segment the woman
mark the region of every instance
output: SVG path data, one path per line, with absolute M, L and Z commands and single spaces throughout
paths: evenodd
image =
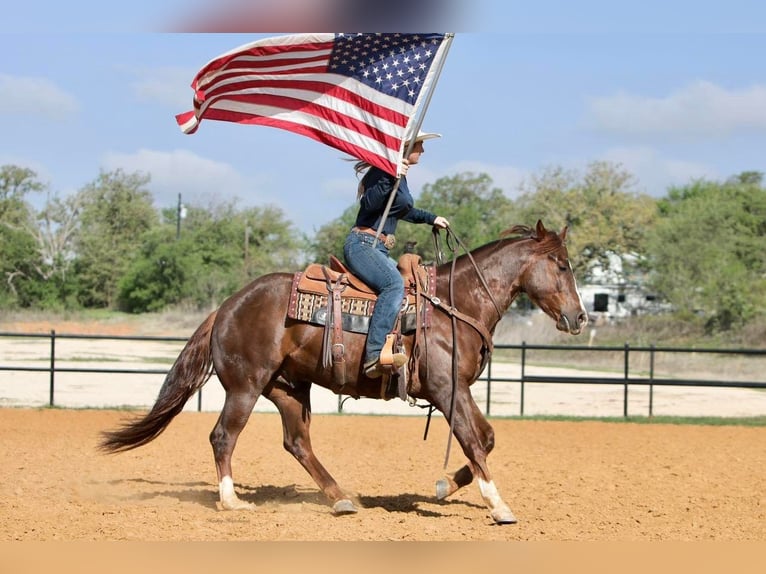
M 358 198 L 360 205 L 355 224 L 348 235 L 344 247 L 344 255 L 347 265 L 352 272 L 378 293 L 378 297 L 371 317 L 365 349 L 364 372 L 369 377 L 380 377 L 383 373 L 380 363 L 380 354 L 387 336 L 393 328 L 404 297 L 403 280 L 394 260 L 389 257 L 389 252 L 394 246 L 395 239 L 394 234 L 399 220 L 415 223 L 426 223 L 442 228 L 448 227 L 449 223 L 445 218 L 413 206 L 413 200 L 407 184 L 406 174 L 410 166 L 419 163 L 420 156 L 424 153 L 423 140 L 442 137 L 438 134 L 420 132 L 416 138 L 410 154 L 402 162 L 400 183 L 377 242 L 375 237 L 391 192 L 396 182 L 395 177 L 364 162 L 358 162 L 355 166 L 356 174 L 365 173 L 358 187 Z M 402 353 L 394 353 L 394 365 L 397 369 L 407 362 L 407 356 Z

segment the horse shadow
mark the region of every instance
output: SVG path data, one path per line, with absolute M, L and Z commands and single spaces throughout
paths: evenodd
M 397 494 L 378 496 L 355 495 L 351 497 L 361 509 L 380 508 L 391 513 L 415 514 L 422 517 L 438 517 L 453 513 L 448 510 L 458 507 L 483 508 L 481 505 L 462 500 L 439 500 L 435 497 L 416 493 Z M 197 504 L 213 509 L 219 509 L 219 500 L 217 488 L 211 483 L 200 481 L 180 483 L 175 483 L 139 478 L 111 480 L 110 485 L 132 484 L 157 486 L 153 490 L 134 494 L 130 498 L 134 500 L 145 501 L 167 497 L 183 502 Z M 253 486 L 244 484 L 234 484 L 239 496 L 245 502 L 253 503 L 256 507 L 274 505 L 278 506 L 312 504 L 331 508 L 331 504 L 322 492 L 315 488 L 297 484 L 277 485 L 270 484 Z M 444 507 L 445 512 L 438 511 Z
M 215 509 L 218 501 L 218 491 L 209 483 L 201 481 L 180 483 L 171 483 L 162 481 L 139 478 L 130 478 L 128 479 L 117 479 L 109 481 L 108 485 L 119 486 L 124 484 L 147 485 L 162 487 L 149 491 L 136 493 L 126 498 L 131 500 L 146 501 L 162 498 L 176 499 L 180 502 L 187 502 L 197 504 Z
M 404 493 L 395 495 L 377 496 L 359 496 L 358 501 L 363 508 L 381 508 L 391 513 L 415 514 L 421 517 L 436 518 L 453 514 L 452 510 L 458 507 L 476 508 L 481 510 L 484 506 L 461 500 L 438 500 L 435 496 L 425 496 L 421 494 L 409 493 Z M 432 508 L 437 507 L 439 511 Z

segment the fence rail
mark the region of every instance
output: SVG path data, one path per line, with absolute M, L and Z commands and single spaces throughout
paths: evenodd
M 607 385 L 617 385 L 623 388 L 623 416 L 628 417 L 629 392 L 632 386 L 649 387 L 648 415 L 653 416 L 654 387 L 713 387 L 733 389 L 766 389 L 766 380 L 740 380 L 729 378 L 678 378 L 659 375 L 655 359 L 661 354 L 696 356 L 704 355 L 735 356 L 750 360 L 763 360 L 766 367 L 766 349 L 722 349 L 645 346 L 598 346 L 541 345 L 522 343 L 521 344 L 495 344 L 495 351 L 517 353 L 521 373 L 516 377 L 504 377 L 493 375 L 496 365 L 503 362 L 491 357 L 478 381 L 486 383 L 485 414 L 491 416 L 493 404 L 493 385 L 501 383 L 519 383 L 519 415 L 524 416 L 526 385 L 532 383 Z M 56 373 L 84 373 L 165 375 L 168 369 L 65 367 L 57 365 L 57 341 L 69 340 L 151 341 L 165 343 L 185 343 L 188 339 L 183 337 L 58 334 L 53 330 L 48 333 L 22 333 L 0 332 L 0 339 L 48 339 L 50 343 L 46 366 L 0 365 L 0 372 L 43 372 L 49 375 L 49 406 L 56 406 Z M 534 365 L 539 365 L 539 361 L 531 362 L 530 355 L 534 352 L 565 354 L 571 362 L 573 356 L 584 354 L 603 354 L 608 353 L 621 355 L 621 374 L 607 376 L 590 374 L 586 376 L 557 374 L 539 375 L 526 372 Z M 648 364 L 642 368 L 631 367 L 631 359 L 639 355 L 648 355 Z M 766 368 L 757 367 L 748 371 L 759 373 L 758 378 L 763 378 Z M 197 395 L 197 410 L 202 410 L 202 390 Z M 338 411 L 342 411 L 342 399 L 338 397 Z M 0 354 L 0 363 L 5 360 Z

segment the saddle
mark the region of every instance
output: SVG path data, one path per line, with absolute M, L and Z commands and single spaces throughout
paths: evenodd
M 332 366 L 336 382 L 341 389 L 345 383 L 345 348 L 343 342 L 343 332 L 367 333 L 370 319 L 377 299 L 377 294 L 343 265 L 337 257 L 330 255 L 329 265 L 311 263 L 303 271 L 294 273 L 287 315 L 290 319 L 325 326 L 322 350 L 324 368 Z M 402 334 L 428 327 L 430 320 L 430 305 L 426 305 L 418 295 L 422 292 L 432 297 L 435 292 L 435 267 L 423 265 L 418 254 L 406 253 L 399 258 L 397 266 L 403 278 L 405 289 L 405 298 L 393 332 L 388 338 L 381 355 L 382 364 L 394 345 L 402 345 Z

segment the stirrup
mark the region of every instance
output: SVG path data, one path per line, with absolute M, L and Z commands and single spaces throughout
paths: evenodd
M 397 369 L 405 365 L 408 359 L 406 354 L 399 350 L 394 353 L 394 343 L 397 336 L 393 334 L 387 334 L 385 343 L 381 352 L 379 361 L 381 366 L 390 367 Z

